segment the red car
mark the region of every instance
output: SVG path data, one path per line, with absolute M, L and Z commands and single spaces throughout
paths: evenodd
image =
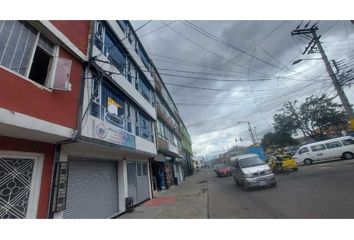
M 231 167 L 229 165 L 225 164 L 221 164 L 217 166 L 216 170 L 215 170 L 218 177 L 227 176 L 231 176 Z

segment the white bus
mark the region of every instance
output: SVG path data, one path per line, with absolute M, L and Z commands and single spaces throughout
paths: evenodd
M 340 137 L 308 144 L 300 147 L 294 156 L 294 158 L 299 165 L 303 163 L 306 165 L 312 164 L 313 162 L 320 161 L 340 159 L 352 159 L 354 156 L 354 138 L 350 136 L 346 136 L 344 137 Z

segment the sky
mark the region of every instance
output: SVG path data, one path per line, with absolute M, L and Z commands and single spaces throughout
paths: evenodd
M 309 21 L 249 21 L 184 21 L 180 20 L 166 21 L 155 20 L 150 22 L 144 21 L 131 21 L 135 29 L 147 23 L 143 28 L 139 29 L 137 33 L 147 52 L 159 71 L 185 123 L 192 138 L 193 150 L 196 155 L 208 156 L 219 154 L 236 145 L 245 146 L 251 144 L 247 122 L 249 122 L 260 140 L 265 133 L 273 130 L 273 116 L 287 101 L 296 99 L 300 101 L 307 97 L 324 93 L 334 96 L 334 89 L 325 68 L 324 62 L 320 58 L 320 53 L 301 55 L 309 41 L 301 36 L 292 36 L 291 32 L 301 23 L 302 28 Z M 349 61 L 353 66 L 354 46 L 354 25 L 349 21 L 311 21 L 309 26 L 317 22 L 323 47 L 329 59 Z M 354 103 L 353 87 L 345 89 L 350 102 Z M 291 64 L 298 59 L 306 59 L 297 64 Z

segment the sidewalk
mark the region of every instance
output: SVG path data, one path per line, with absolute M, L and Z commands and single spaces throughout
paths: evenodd
M 133 212 L 122 215 L 117 219 L 206 219 L 208 215 L 207 202 L 207 170 L 202 170 L 202 171 L 194 174 L 186 179 L 186 181 L 168 190 L 161 192 L 154 196 L 154 198 L 135 208 Z

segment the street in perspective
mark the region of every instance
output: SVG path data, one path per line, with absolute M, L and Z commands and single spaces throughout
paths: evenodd
M 293 219 L 344 218 L 353 218 L 354 210 L 353 178 L 354 160 L 347 160 L 343 162 L 332 161 L 308 166 L 302 166 L 298 172 L 280 173 L 276 175 L 277 187 L 260 187 L 246 192 L 242 187 L 237 186 L 231 177 L 218 177 L 212 169 L 206 168 L 196 174 L 189 180 L 171 190 L 171 192 L 166 192 L 138 207 L 131 213 L 124 215 L 119 219 L 163 219 L 167 218 L 180 219 L 254 219 Z
M 112 219 L 117 222 L 128 219 L 343 219 L 354 218 L 354 117 L 353 109 L 354 55 L 354 20 L 304 20 L 300 21 L 278 20 L 267 21 L 237 20 L 232 21 L 140 20 L 0 20 L 0 219 Z

